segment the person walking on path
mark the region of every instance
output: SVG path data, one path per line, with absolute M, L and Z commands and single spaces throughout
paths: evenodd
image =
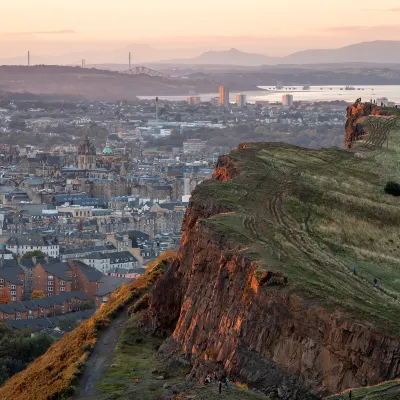
M 374 284 L 373 282 L 375 289 L 377 286 L 377 284 L 378 282 L 376 277 L 374 277 L 374 282 L 373 280 Z
M 227 377 L 224 377 L 224 383 L 227 390 L 229 390 L 229 381 Z
M 352 392 L 350 389 L 349 394 L 349 400 L 352 400 Z
M 222 380 L 223 379 L 219 380 L 218 386 L 219 394 L 223 393 L 222 392 Z

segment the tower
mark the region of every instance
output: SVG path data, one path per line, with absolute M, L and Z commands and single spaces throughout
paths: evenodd
M 158 106 L 158 97 L 156 97 L 156 121 L 158 121 L 158 113 L 159 115 Z
M 229 104 L 229 89 L 225 86 L 220 86 L 219 91 L 219 104 L 222 106 L 228 106 Z
M 85 138 L 79 147 L 78 152 L 78 168 L 87 170 L 88 169 L 95 169 L 96 167 L 96 149 L 94 145 L 90 140 L 88 136 L 87 134 Z

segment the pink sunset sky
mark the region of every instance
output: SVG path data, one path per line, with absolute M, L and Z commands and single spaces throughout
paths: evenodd
M 199 1 L 181 0 L 157 0 L 149 1 L 127 0 L 14 0 L 1 5 L 0 26 L 0 58 L 22 56 L 28 49 L 37 54 L 60 56 L 72 52 L 113 50 L 132 44 L 145 44 L 157 48 L 192 49 L 194 53 L 207 50 L 224 50 L 235 47 L 241 50 L 271 55 L 285 55 L 295 51 L 313 48 L 333 48 L 364 41 L 381 40 L 400 40 L 400 0 L 387 0 L 381 3 L 374 0 L 353 1 L 343 0 L 328 1 L 316 0 L 292 0 L 280 1 L 258 0 L 203 0 Z M 179 56 L 179 50 L 173 56 Z

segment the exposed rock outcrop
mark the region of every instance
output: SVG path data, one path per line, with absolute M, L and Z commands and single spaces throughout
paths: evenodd
M 360 122 L 360 119 L 364 117 L 381 115 L 389 116 L 393 114 L 388 110 L 381 108 L 374 104 L 370 103 L 355 102 L 355 103 L 347 108 L 347 117 L 345 129 L 345 141 L 344 145 L 345 149 L 349 149 L 353 147 L 353 143 L 362 137 L 366 133 L 363 126 Z
M 380 333 L 362 324 L 347 320 L 340 311 L 329 311 L 314 303 L 306 300 L 290 290 L 281 290 L 279 284 L 285 284 L 285 277 L 279 275 L 278 285 L 267 285 L 267 274 L 261 274 L 256 263 L 243 254 L 238 244 L 231 241 L 229 235 L 218 235 L 203 222 L 217 214 L 230 211 L 215 204 L 212 199 L 203 197 L 201 185 L 193 195 L 183 225 L 183 237 L 177 259 L 154 289 L 149 315 L 153 330 L 171 335 L 160 349 L 162 355 L 184 352 L 193 360 L 218 360 L 230 375 L 278 399 L 304 399 L 311 395 L 318 397 L 348 388 L 371 384 L 400 375 L 400 344 L 398 340 Z M 219 159 L 213 178 L 226 181 L 239 175 L 240 169 L 233 158 L 226 156 Z M 357 136 L 357 131 L 351 128 L 359 116 L 375 112 L 376 108 L 358 104 L 349 108 L 350 121 L 348 125 L 349 143 Z

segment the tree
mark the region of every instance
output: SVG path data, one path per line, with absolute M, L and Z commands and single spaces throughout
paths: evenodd
M 46 254 L 40 250 L 33 250 L 28 252 L 23 255 L 22 259 L 31 259 L 33 257 L 41 258 L 45 258 L 46 256 Z
M 6 304 L 11 302 L 11 295 L 10 291 L 6 288 L 0 288 L 0 304 Z
M 43 291 L 39 290 L 33 290 L 31 297 L 31 299 L 41 299 L 45 298 L 45 293 L 44 295 Z
M 65 316 L 66 317 L 60 317 L 57 322 L 56 326 L 60 328 L 62 331 L 66 331 L 68 332 L 72 330 L 78 325 L 78 321 L 77 319 L 73 317 L 69 317 Z

